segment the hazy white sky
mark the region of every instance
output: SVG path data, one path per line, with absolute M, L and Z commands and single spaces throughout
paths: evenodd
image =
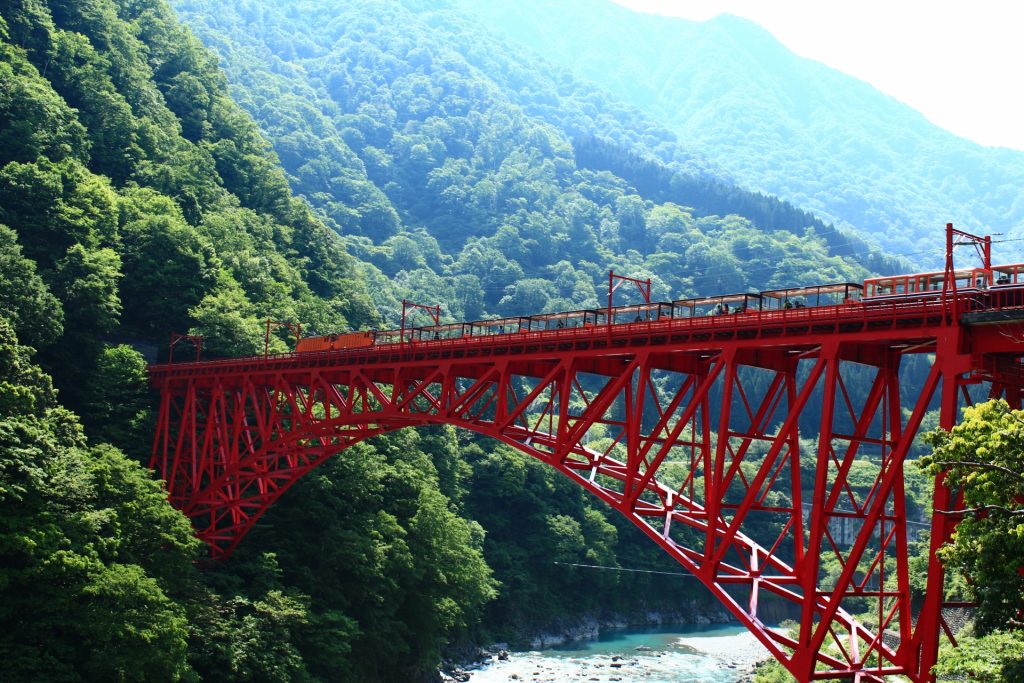
M 934 123 L 958 135 L 985 145 L 1024 149 L 1024 4 L 1013 0 L 906 0 L 839 2 L 832 0 L 613 0 L 637 11 L 704 20 L 725 12 L 750 19 L 768 30 L 793 52 L 821 62 L 864 81 L 920 111 Z

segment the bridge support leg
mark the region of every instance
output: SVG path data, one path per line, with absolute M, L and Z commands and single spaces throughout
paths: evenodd
M 944 601 L 945 575 L 944 567 L 937 557 L 937 550 L 951 539 L 957 520 L 953 515 L 933 514 L 930 541 L 927 582 L 924 600 L 918 618 L 912 640 L 914 661 L 909 663 L 908 669 L 916 674 L 913 680 L 930 683 L 936 679 L 931 671 L 937 660 L 939 647 L 943 631 L 943 618 L 942 609 Z M 952 335 L 948 338 L 939 340 L 936 363 L 942 363 L 942 382 L 939 426 L 947 431 L 954 427 L 959 416 L 961 390 L 965 382 L 964 377 L 970 368 L 969 358 L 958 354 L 956 339 Z M 960 494 L 951 490 L 945 483 L 946 475 L 940 473 L 936 478 L 933 495 L 933 510 L 951 510 L 959 504 Z
M 565 352 L 540 348 L 495 360 L 456 357 L 325 368 L 294 367 L 287 373 L 258 370 L 239 378 L 198 375 L 165 387 L 152 463 L 167 481 L 169 498 L 190 517 L 216 558 L 227 556 L 260 516 L 297 480 L 331 456 L 364 439 L 405 426 L 442 423 L 470 429 L 515 447 L 555 468 L 623 514 L 689 571 L 799 679 L 879 681 L 901 673 L 915 683 L 930 681 L 942 624 L 943 574 L 934 552 L 952 534 L 953 520 L 937 514 L 932 536 L 931 571 L 923 610 L 914 624 L 910 606 L 903 468 L 912 440 L 941 385 L 942 427 L 952 428 L 973 359 L 960 353 L 953 329 L 923 342 L 921 331 L 896 329 L 879 339 L 803 335 L 786 343 L 738 339 L 694 342 L 692 346 L 662 349 L 597 346 Z M 760 620 L 765 598 L 779 599 L 803 612 L 798 636 L 776 633 Z M 915 396 L 901 395 L 901 360 L 909 354 L 934 353 L 936 360 Z M 935 507 L 948 508 L 958 503 L 940 479 L 936 487 Z M 890 638 L 898 628 L 899 647 Z

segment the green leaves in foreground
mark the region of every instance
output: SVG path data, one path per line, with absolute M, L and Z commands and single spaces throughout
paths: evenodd
M 946 566 L 964 575 L 972 586 L 978 605 L 976 618 L 979 633 L 986 634 L 996 629 L 1020 626 L 1024 605 L 1024 494 L 1024 412 L 1012 410 L 999 399 L 965 409 L 962 421 L 949 432 L 935 431 L 926 436 L 935 451 L 921 461 L 932 473 L 947 472 L 947 484 L 954 488 L 962 487 L 967 515 L 958 525 L 952 542 L 939 552 Z M 946 510 L 936 510 L 934 514 L 946 514 Z
M 189 677 L 191 670 L 186 660 L 188 629 L 186 610 L 179 600 L 196 573 L 191 563 L 199 548 L 186 519 L 168 505 L 161 487 L 147 472 L 110 446 L 88 447 L 75 415 L 55 405 L 48 379 L 29 363 L 27 351 L 18 345 L 7 321 L 0 317 L 0 363 L 5 379 L 0 384 L 0 678 L 6 681 L 151 680 L 171 681 Z
M 935 451 L 921 461 L 932 474 L 946 472 L 947 482 L 953 488 L 962 488 L 967 514 L 957 527 L 952 542 L 940 549 L 940 557 L 948 569 L 964 575 L 979 605 L 975 615 L 977 637 L 961 637 L 959 647 L 943 650 L 934 672 L 939 678 L 991 682 L 1024 680 L 1024 639 L 1021 628 L 1024 623 L 1024 452 L 1024 412 L 1010 409 L 1005 401 L 995 400 L 965 409 L 961 423 L 948 432 L 937 430 L 925 436 Z
M 959 647 L 941 651 L 938 663 L 933 670 L 939 680 L 967 680 L 976 683 L 998 683 L 1019 681 L 1024 680 L 1024 638 L 1017 632 L 996 631 L 985 636 L 960 638 Z

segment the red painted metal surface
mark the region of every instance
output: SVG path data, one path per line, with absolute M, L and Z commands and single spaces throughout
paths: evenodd
M 908 305 L 836 306 L 600 327 L 579 328 L 332 352 L 283 355 L 152 367 L 152 379 L 163 394 L 152 466 L 166 479 L 171 501 L 188 515 L 217 558 L 228 555 L 266 509 L 304 474 L 353 443 L 390 430 L 431 423 L 453 424 L 505 442 L 553 466 L 622 513 L 699 579 L 801 680 L 861 675 L 865 681 L 897 673 L 926 681 L 941 627 L 941 567 L 933 565 L 930 591 L 917 615 L 910 604 L 907 558 L 907 519 L 902 464 L 927 409 L 940 407 L 944 426 L 953 425 L 967 386 L 987 379 L 1019 398 L 1020 374 L 997 373 L 998 358 L 1019 356 L 1019 343 L 1005 334 L 1005 325 L 974 328 L 952 324 L 949 300 Z M 790 639 L 765 628 L 757 609 L 767 596 L 796 604 L 804 617 L 798 638 Z M 953 526 L 947 516 L 936 515 L 933 546 L 949 538 Z M 937 482 L 936 506 L 951 507 L 950 492 Z M 867 603 L 876 617 L 870 625 L 853 618 Z M 823 558 L 837 558 L 838 575 L 823 574 Z M 906 379 L 915 374 L 924 380 L 909 388 Z
M 152 467 L 166 480 L 170 500 L 188 515 L 215 557 L 227 557 L 267 509 L 307 472 L 356 442 L 394 429 L 440 423 L 462 427 L 511 445 L 555 468 L 624 515 L 695 576 L 801 681 L 828 679 L 879 681 L 896 674 L 927 682 L 943 631 L 943 571 L 933 552 L 952 535 L 955 518 L 934 515 L 927 594 L 911 605 L 908 559 L 908 522 L 914 523 L 904 493 L 904 462 L 927 411 L 939 409 L 941 426 L 951 427 L 978 384 L 1019 406 L 1024 377 L 1021 367 L 1024 310 L 1005 308 L 1003 318 L 962 324 L 958 314 L 977 305 L 954 290 L 930 299 L 764 311 L 728 316 L 676 319 L 386 345 L 365 348 L 153 366 L 150 377 L 162 396 Z M 767 628 L 762 616 L 766 601 L 789 603 L 802 617 L 794 638 Z M 938 480 L 934 506 L 953 510 L 958 497 Z

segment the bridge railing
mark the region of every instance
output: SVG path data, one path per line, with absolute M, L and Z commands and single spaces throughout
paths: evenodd
M 150 365 L 150 373 L 161 374 L 174 370 L 183 372 L 200 367 L 209 371 L 240 364 L 278 365 L 300 360 L 312 362 L 369 353 L 395 353 L 412 354 L 435 349 L 463 349 L 506 346 L 511 343 L 557 343 L 673 334 L 778 329 L 802 324 L 831 325 L 844 323 L 865 325 L 940 318 L 947 324 L 952 324 L 953 299 L 931 299 L 872 301 L 776 310 L 759 310 L 694 317 L 682 317 L 608 325 L 594 325 L 538 331 L 522 331 L 454 338 L 382 344 L 366 347 L 323 351 L 291 352 L 169 364 Z M 966 295 L 958 297 L 958 310 L 962 313 L 977 309 L 981 304 L 975 298 Z

